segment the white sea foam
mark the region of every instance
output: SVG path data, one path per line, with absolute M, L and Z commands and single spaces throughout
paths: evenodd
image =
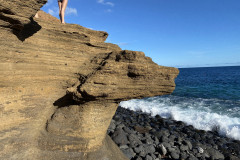
M 217 127 L 221 135 L 229 137 L 235 139 L 240 140 L 240 107 L 239 103 L 233 105 L 229 102 L 224 102 L 220 100 L 214 99 L 187 98 L 180 97 L 174 96 L 168 96 L 164 97 L 154 97 L 146 99 L 125 101 L 120 103 L 121 107 L 136 111 L 141 111 L 146 113 L 150 113 L 152 116 L 159 115 L 164 118 L 171 118 L 178 121 L 182 121 L 189 125 L 193 125 L 195 128 L 205 130 L 211 130 Z M 231 105 L 232 109 L 230 109 L 226 106 Z

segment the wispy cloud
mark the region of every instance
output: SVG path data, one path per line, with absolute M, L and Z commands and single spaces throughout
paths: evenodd
M 105 12 L 109 13 L 113 12 L 112 9 L 109 9 L 105 10 Z
M 65 13 L 66 16 L 71 15 L 73 15 L 77 16 L 77 12 L 78 13 L 76 8 L 67 7 Z M 58 16 L 59 12 L 59 8 L 55 7 L 51 8 L 49 8 L 48 11 L 48 13 L 54 16 Z
M 240 62 L 235 62 L 233 63 L 221 63 L 219 64 L 230 66 L 239 66 L 240 64 Z
M 68 15 L 77 15 L 77 13 L 78 13 L 76 8 L 67 7 L 66 10 L 65 14 Z
M 107 1 L 103 0 L 97 0 L 97 3 L 104 4 L 102 5 L 107 5 L 113 7 L 116 5 L 112 2 Z
M 121 46 L 125 46 L 131 44 L 127 42 L 119 42 L 121 43 L 117 43 L 117 45 Z
M 59 11 L 57 7 L 52 7 L 54 8 L 49 8 L 48 11 L 48 13 L 52 15 L 53 16 L 57 16 L 59 13 Z

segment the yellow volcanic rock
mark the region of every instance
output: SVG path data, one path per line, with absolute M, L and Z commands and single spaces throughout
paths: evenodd
M 141 52 L 122 50 L 116 45 L 104 42 L 109 34 L 105 32 L 91 30 L 75 24 L 60 25 L 59 20 L 39 10 L 39 19 L 32 18 L 42 5 L 46 3 L 46 0 L 14 0 L 10 1 L 0 0 L 0 115 L 0 159 L 39 159 L 43 160 L 54 159 L 58 160 L 62 159 L 111 160 L 123 160 L 127 159 L 110 138 L 106 134 L 107 129 L 120 101 L 134 98 L 138 98 L 169 94 L 174 90 L 175 86 L 174 80 L 178 74 L 178 69 L 159 66 Z

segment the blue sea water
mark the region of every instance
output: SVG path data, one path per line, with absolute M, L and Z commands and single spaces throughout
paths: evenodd
M 175 82 L 177 86 L 173 94 L 174 95 L 184 97 L 207 98 L 207 99 L 214 98 L 223 100 L 227 100 L 240 101 L 240 66 L 236 66 L 232 67 L 215 67 L 193 68 L 185 68 L 179 69 L 180 73 Z
M 209 130 L 218 129 L 219 134 L 235 139 L 240 140 L 240 66 L 233 66 L 231 67 L 214 67 L 192 68 L 182 68 L 179 75 L 176 79 L 176 89 L 171 95 L 154 97 L 137 100 L 133 100 L 121 102 L 120 106 L 133 110 L 146 112 L 151 114 L 152 116 L 159 115 L 165 118 L 170 118 L 181 121 L 193 126 L 198 129 Z

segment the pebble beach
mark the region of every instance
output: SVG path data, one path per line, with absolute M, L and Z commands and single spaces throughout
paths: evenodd
M 112 120 L 107 132 L 108 134 L 126 156 L 131 160 L 161 160 L 159 159 L 168 160 L 168 159 L 179 160 L 240 160 L 240 141 L 225 137 L 219 135 L 217 129 L 212 131 L 197 130 L 192 125 L 187 125 L 183 122 L 170 119 L 166 119 L 162 118 L 158 115 L 154 117 L 147 113 L 133 111 L 120 107 L 119 106 Z

